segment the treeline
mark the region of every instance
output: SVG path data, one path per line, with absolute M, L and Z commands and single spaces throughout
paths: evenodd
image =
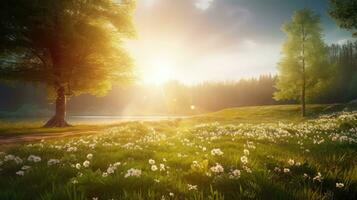
M 89 95 L 83 95 L 71 98 L 68 102 L 68 113 L 74 115 L 118 115 L 122 114 L 127 115 L 161 114 L 185 114 L 215 111 L 231 107 L 265 105 L 279 104 L 286 103 L 298 103 L 295 101 L 283 102 L 274 100 L 273 95 L 276 91 L 275 86 L 277 77 L 274 75 L 263 75 L 257 78 L 243 79 L 238 81 L 224 82 L 206 82 L 194 85 L 186 85 L 176 81 L 172 81 L 160 86 L 146 85 L 137 85 L 124 88 L 115 88 L 104 97 L 96 97 Z M 326 91 L 322 92 L 314 99 L 310 103 L 338 103 L 348 102 L 357 99 L 357 41 L 353 42 L 349 41 L 344 44 L 333 44 L 328 47 L 329 53 L 329 64 L 333 66 L 333 71 L 330 77 L 332 83 Z M 5 86 L 5 85 L 0 86 L 0 110 L 2 114 L 14 113 L 18 115 L 51 115 L 51 110 L 54 105 L 46 101 L 46 90 L 40 86 L 35 87 L 23 84 L 17 84 L 16 87 Z
M 332 83 L 329 90 L 326 93 L 321 95 L 319 99 L 316 100 L 319 102 L 323 102 L 327 103 L 336 102 L 346 102 L 357 99 L 357 41 L 348 41 L 344 44 L 333 44 L 329 46 L 329 61 L 334 69 L 333 74 L 331 74 Z
M 229 107 L 245 106 L 262 105 L 269 105 L 277 103 L 272 99 L 272 95 L 275 91 L 274 84 L 277 77 L 270 75 L 263 75 L 258 78 L 247 79 L 243 79 L 237 82 L 215 83 L 208 83 L 195 86 L 191 88 L 193 94 L 193 98 L 196 103 L 204 108 L 207 108 L 207 110 L 217 110 Z
M 218 110 L 231 107 L 261 105 L 270 105 L 276 103 L 272 98 L 272 95 L 275 90 L 274 88 L 275 76 L 265 75 L 258 78 L 244 79 L 234 82 L 207 82 L 195 85 L 186 85 L 176 81 L 170 81 L 160 86 L 146 85 L 133 86 L 129 88 L 117 88 L 109 93 L 107 97 L 99 98 L 88 96 L 83 96 L 72 98 L 69 104 L 69 110 L 76 113 L 82 113 L 87 110 L 89 113 L 103 113 L 132 115 L 139 114 L 183 114 L 198 113 Z
M 68 113 L 74 115 L 135 115 L 158 114 L 187 114 L 214 111 L 230 107 L 261 105 L 269 105 L 277 103 L 272 99 L 274 88 L 275 76 L 269 75 L 263 75 L 257 78 L 243 79 L 238 81 L 226 82 L 207 82 L 195 85 L 185 85 L 177 81 L 172 81 L 160 86 L 146 85 L 139 85 L 123 88 L 115 88 L 104 97 L 96 97 L 88 95 L 83 95 L 71 98 L 68 103 L 69 111 Z M 46 103 L 46 91 L 41 87 L 34 87 L 26 85 L 16 85 L 16 87 L 11 89 L 7 86 L 0 86 L 0 110 L 4 116 L 5 113 L 14 113 L 17 115 L 32 115 L 50 115 L 50 110 L 55 105 Z M 43 100 L 41 101 L 37 100 L 40 96 Z M 48 112 L 44 112 L 47 108 Z
M 169 83 L 164 86 L 164 91 L 166 94 L 166 101 L 170 101 L 168 108 L 174 109 L 170 112 L 175 112 L 188 109 L 202 111 L 214 111 L 226 108 L 243 106 L 264 105 L 269 105 L 277 103 L 273 100 L 272 95 L 275 90 L 274 86 L 275 76 L 269 75 L 263 75 L 258 78 L 244 79 L 234 82 L 208 82 L 196 85 L 190 86 L 183 85 L 178 82 L 173 82 Z

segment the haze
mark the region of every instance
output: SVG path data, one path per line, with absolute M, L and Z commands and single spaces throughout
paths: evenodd
M 307 7 L 321 15 L 325 36 L 326 43 L 342 43 L 350 37 L 350 33 L 339 29 L 328 15 L 328 0 L 305 1 L 299 0 L 264 0 L 264 3 L 260 0 L 138 0 L 135 19 L 138 35 L 136 40 L 128 42 L 127 46 L 135 60 L 136 70 L 141 83 L 154 83 L 159 84 L 171 80 L 177 80 L 187 84 L 191 84 L 206 81 L 222 81 L 237 80 L 241 78 L 256 77 L 262 74 L 276 74 L 276 65 L 280 56 L 281 45 L 285 37 L 280 28 L 283 23 L 288 20 L 295 10 Z

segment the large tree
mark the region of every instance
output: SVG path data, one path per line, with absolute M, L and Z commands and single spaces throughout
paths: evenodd
M 275 100 L 295 100 L 300 101 L 302 116 L 305 116 L 306 112 L 305 110 L 306 101 L 312 98 L 328 86 L 328 77 L 330 68 L 327 63 L 327 48 L 322 39 L 322 30 L 319 16 L 314 14 L 311 10 L 304 9 L 299 11 L 295 12 L 291 20 L 283 25 L 282 29 L 286 33 L 287 37 L 282 49 L 282 57 L 278 67 L 279 71 L 276 87 L 278 90 L 274 95 Z
M 135 33 L 132 22 L 132 12 L 135 6 L 134 0 L 5 0 L 0 0 L 0 79 L 8 81 L 25 81 L 47 85 L 50 95 L 55 99 L 56 111 L 54 116 L 46 123 L 45 127 L 58 127 L 69 126 L 65 120 L 66 106 L 66 98 L 73 95 L 79 95 L 85 93 L 96 95 L 102 95 L 111 88 L 113 82 L 125 82 L 132 79 L 132 62 L 122 44 L 124 39 L 132 37 Z
M 357 37 L 357 0 L 330 0 L 330 14 L 336 21 L 338 25 L 342 28 L 352 31 L 354 36 Z

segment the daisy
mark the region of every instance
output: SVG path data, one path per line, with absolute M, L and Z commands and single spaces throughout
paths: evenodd
M 86 168 L 88 168 L 90 164 L 91 163 L 87 160 L 83 162 L 83 166 Z
M 241 159 L 241 161 L 244 165 L 248 163 L 248 159 L 247 156 L 243 156 L 239 159 Z
M 336 183 L 336 188 L 343 188 L 344 186 L 344 184 L 342 183 Z
M 91 154 L 87 154 L 86 158 L 90 160 L 93 158 L 93 154 L 89 153 Z
M 159 168 L 155 165 L 152 165 L 151 168 L 152 171 L 157 171 L 158 169 Z
M 289 159 L 288 162 L 289 165 L 292 166 L 296 163 L 295 162 L 293 159 Z
M 57 159 L 50 159 L 49 161 L 48 159 L 47 165 L 49 166 L 54 165 L 59 163 L 61 162 Z
M 22 170 L 20 170 L 15 173 L 20 176 L 24 176 L 24 171 Z
M 188 188 L 188 190 L 197 190 L 197 188 L 198 190 L 197 185 L 195 185 L 187 184 Z
M 243 150 L 244 155 L 248 156 L 250 152 L 249 151 L 248 149 L 244 149 L 244 152 Z
M 148 160 L 150 161 L 148 161 L 150 165 L 154 165 L 155 164 L 155 160 L 151 159 Z
M 217 156 L 215 155 L 220 156 L 224 154 L 221 150 L 222 149 L 216 148 L 211 150 L 211 155 L 215 156 Z
M 79 163 L 78 163 L 74 166 L 78 169 L 82 168 L 81 167 L 81 164 Z

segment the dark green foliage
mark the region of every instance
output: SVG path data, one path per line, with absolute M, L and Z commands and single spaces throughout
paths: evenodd
M 349 30 L 353 32 L 353 35 L 357 37 L 357 31 L 356 33 L 357 25 L 357 0 L 330 0 L 330 6 L 331 6 L 330 10 L 330 14 L 336 21 L 338 25 L 342 28 Z
M 333 77 L 331 74 L 330 78 L 334 84 L 331 84 L 328 90 L 320 94 L 315 100 L 315 102 L 348 102 L 357 99 L 357 41 L 348 41 L 343 44 L 333 44 L 329 46 L 329 61 L 333 68 Z

